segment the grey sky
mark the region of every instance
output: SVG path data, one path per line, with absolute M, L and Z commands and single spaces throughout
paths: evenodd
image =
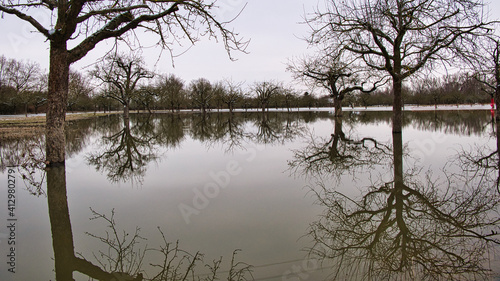
M 218 16 L 224 20 L 228 20 L 234 17 L 246 3 L 246 8 L 241 14 L 231 25 L 241 36 L 251 40 L 248 50 L 249 54 L 237 53 L 232 54 L 238 61 L 230 61 L 221 43 L 204 39 L 186 52 L 188 45 L 174 48 L 174 54 L 184 54 L 174 59 L 175 68 L 172 67 L 172 61 L 168 52 L 164 52 L 162 56 L 158 61 L 159 49 L 149 48 L 143 50 L 143 54 L 150 68 L 160 73 L 173 73 L 188 82 L 201 77 L 214 81 L 231 78 L 235 81 L 245 81 L 248 85 L 256 81 L 271 80 L 278 80 L 288 83 L 292 82 L 290 73 L 286 72 L 286 63 L 289 58 L 301 55 L 307 51 L 307 44 L 299 38 L 307 35 L 308 27 L 300 23 L 305 12 L 311 11 L 317 4 L 318 0 L 219 0 L 218 4 L 221 8 Z M 0 41 L 0 53 L 9 58 L 27 59 L 39 62 L 43 68 L 48 69 L 48 44 L 43 37 L 35 33 L 30 25 L 10 15 L 4 14 L 0 20 L 0 26 L 3 37 Z M 93 63 L 111 47 L 111 43 L 102 43 L 85 58 L 73 66 L 77 69 L 83 69 Z M 490 4 L 492 18 L 498 18 L 500 14 L 500 4 L 498 0 Z M 44 21 L 50 21 L 50 15 L 40 13 L 37 17 Z
M 229 25 L 244 38 L 251 40 L 247 54 L 237 52 L 233 53 L 234 61 L 230 60 L 222 44 L 204 38 L 194 46 L 190 48 L 188 43 L 181 47 L 174 47 L 174 54 L 183 54 L 173 59 L 175 69 L 172 65 L 172 60 L 168 52 L 164 52 L 159 61 L 160 48 L 149 48 L 143 50 L 143 54 L 150 68 L 162 73 L 173 73 L 188 82 L 194 79 L 203 77 L 213 81 L 231 78 L 235 81 L 245 81 L 250 84 L 256 81 L 269 80 L 291 81 L 290 74 L 285 72 L 287 58 L 300 55 L 307 49 L 307 44 L 298 38 L 306 35 L 308 28 L 300 24 L 305 8 L 309 10 L 316 1 L 292 0 L 254 0 L 250 1 L 242 0 L 219 0 L 218 4 L 221 8 L 217 15 L 223 20 L 230 20 L 246 5 L 246 7 L 237 19 Z M 42 36 L 36 33 L 30 25 L 10 15 L 5 14 L 0 21 L 0 27 L 3 32 L 3 38 L 0 42 L 0 53 L 9 58 L 27 59 L 39 62 L 43 68 L 48 69 L 48 44 Z M 111 48 L 112 42 L 101 42 L 96 49 L 92 51 L 83 59 L 75 64 L 73 68 L 82 69 L 93 63 Z M 37 17 L 43 21 L 49 21 L 49 15 L 41 14 Z M 128 51 L 125 47 L 120 50 Z

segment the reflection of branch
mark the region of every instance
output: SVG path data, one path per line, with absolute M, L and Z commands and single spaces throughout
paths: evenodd
M 0 150 L 1 170 L 8 166 L 11 167 L 17 167 L 17 171 L 23 180 L 28 191 L 33 195 L 38 196 L 45 195 L 43 187 L 45 180 L 45 151 L 44 136 L 35 136 L 35 137 L 23 139 L 18 139 L 11 141 L 7 141 L 1 144 Z
M 136 228 L 134 235 L 130 236 L 125 231 L 121 232 L 117 229 L 114 217 L 114 209 L 109 216 L 99 213 L 91 209 L 93 216 L 90 220 L 104 220 L 107 224 L 109 231 L 106 231 L 105 237 L 87 233 L 89 236 L 97 239 L 109 248 L 104 251 L 99 251 L 99 255 L 93 255 L 104 270 L 94 266 L 97 270 L 92 271 L 83 269 L 86 268 L 91 269 L 92 264 L 84 259 L 77 260 L 83 267 L 77 267 L 80 271 L 94 278 L 111 275 L 105 271 L 111 271 L 112 276 L 117 276 L 131 278 L 130 276 L 138 276 L 133 280 L 142 280 L 142 273 L 144 270 L 142 267 L 143 261 L 147 253 L 155 253 L 161 256 L 154 259 L 162 262 L 155 264 L 150 264 L 153 268 L 158 270 L 150 280 L 156 281 L 179 280 L 199 280 L 212 281 L 219 280 L 220 275 L 219 271 L 222 263 L 222 256 L 219 260 L 214 260 L 212 265 L 208 264 L 204 265 L 210 269 L 210 274 L 201 275 L 196 273 L 195 269 L 198 264 L 203 262 L 203 254 L 197 252 L 193 255 L 179 247 L 179 241 L 172 243 L 168 242 L 163 231 L 158 227 L 160 233 L 162 238 L 162 245 L 159 249 L 152 248 L 140 250 L 136 249 L 140 240 L 146 240 L 138 234 L 140 229 Z M 239 250 L 234 250 L 229 269 L 227 272 L 228 280 L 241 281 L 253 279 L 251 272 L 251 266 L 245 263 L 236 261 L 236 255 Z M 106 277 L 98 280 L 113 280 Z
M 45 171 L 44 173 L 45 165 L 45 154 L 44 152 L 45 150 L 42 139 L 35 142 L 29 142 L 24 143 L 25 149 L 23 153 L 23 160 L 18 167 L 18 171 L 22 176 L 28 191 L 33 195 L 39 196 L 45 194 L 42 187 L 43 187 L 45 179 Z
M 154 250 L 160 253 L 163 259 L 162 264 L 151 264 L 155 267 L 161 269 L 151 280 L 185 280 L 185 278 L 188 274 L 192 273 L 194 267 L 196 263 L 201 261 L 202 257 L 198 251 L 194 256 L 185 251 L 179 248 L 179 240 L 173 245 L 167 241 L 164 234 L 160 228 L 158 228 L 161 234 L 163 241 L 163 246 L 160 247 L 160 249 Z M 181 265 L 186 263 L 188 264 L 187 269 L 182 268 Z M 180 278 L 185 277 L 182 279 Z
M 101 241 L 103 243 L 109 246 L 108 252 L 99 251 L 99 258 L 94 255 L 94 256 L 104 270 L 112 272 L 126 272 L 132 275 L 136 275 L 140 270 L 146 250 L 138 251 L 134 248 L 140 240 L 146 240 L 139 235 L 139 229 L 137 228 L 132 236 L 124 232 L 120 235 L 115 227 L 116 223 L 114 219 L 114 211 L 113 209 L 109 218 L 105 215 L 99 213 L 91 209 L 93 216 L 90 220 L 95 220 L 100 219 L 105 221 L 109 225 L 107 226 L 111 231 L 111 233 L 107 231 L 104 237 L 96 235 L 86 232 L 86 234 Z M 126 240 L 128 236 L 130 240 Z
M 499 151 L 486 146 L 478 147 L 471 148 L 471 151 L 465 151 L 463 148 L 452 162 L 463 171 L 463 175 L 455 175 L 458 177 L 467 177 L 468 182 L 474 180 L 479 185 L 487 185 L 490 183 L 494 183 L 494 184 L 500 194 L 500 158 Z M 487 151 L 494 151 L 488 154 Z

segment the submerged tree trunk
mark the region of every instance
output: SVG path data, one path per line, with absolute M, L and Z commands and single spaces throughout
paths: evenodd
M 123 118 L 127 120 L 129 119 L 129 113 L 130 109 L 129 106 L 130 108 L 128 101 L 124 106 Z
M 64 131 L 69 77 L 69 70 L 68 55 L 65 42 L 59 43 L 55 42 L 51 42 L 50 47 L 50 62 L 48 88 L 48 106 L 46 120 L 46 161 L 48 166 L 60 163 L 64 163 L 65 159 L 65 135 Z
M 345 139 L 345 136 L 342 130 L 342 126 L 343 120 L 342 118 L 334 118 L 334 123 L 335 121 L 334 128 L 334 134 L 332 134 L 332 139 L 333 137 L 332 143 L 330 147 L 329 156 L 330 161 L 334 162 L 337 161 L 340 156 L 340 151 L 339 153 L 338 147 L 339 141 Z
M 337 117 L 342 117 L 342 99 L 339 97 L 334 97 L 334 111 L 335 109 L 334 116 Z

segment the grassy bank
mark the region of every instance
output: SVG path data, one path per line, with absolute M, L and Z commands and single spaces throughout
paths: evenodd
M 14 139 L 32 137 L 40 135 L 44 133 L 45 129 L 45 124 L 46 120 L 45 116 L 31 116 L 27 117 L 23 116 L 17 116 L 12 118 L 4 119 L 0 119 L 0 142 L 2 141 Z M 66 117 L 66 122 L 78 120 L 110 115 L 107 113 L 78 113 L 76 114 L 68 114 Z

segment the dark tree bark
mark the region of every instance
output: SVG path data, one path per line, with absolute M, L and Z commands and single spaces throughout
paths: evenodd
M 63 163 L 65 160 L 65 135 L 64 131 L 67 100 L 69 76 L 69 69 L 68 54 L 66 46 L 66 42 L 61 40 L 63 42 L 51 42 L 50 47 L 50 64 L 48 90 L 48 106 L 46 118 L 46 163 L 49 167 L 53 163 Z

